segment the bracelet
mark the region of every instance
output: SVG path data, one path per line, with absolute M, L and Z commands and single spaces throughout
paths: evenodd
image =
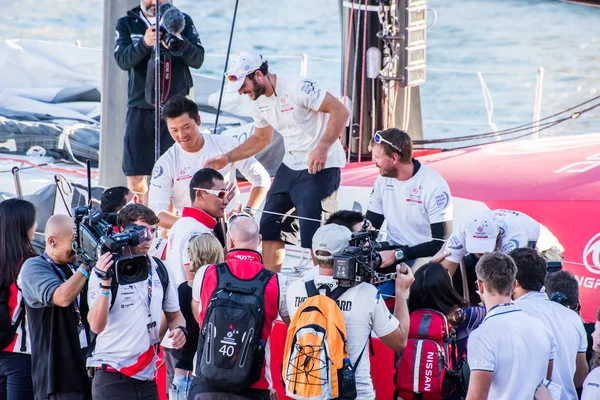
M 86 279 L 89 279 L 90 276 L 88 271 L 86 271 L 83 267 L 79 266 L 81 267 L 78 267 L 77 271 L 81 272 L 84 275 Z
M 175 329 L 180 329 L 183 333 L 186 338 L 188 337 L 188 332 L 186 328 L 187 327 L 182 326 L 179 326 Z
M 99 285 L 100 290 L 101 289 L 106 289 L 110 290 L 111 288 L 111 286 L 103 285 L 101 282 Z
M 110 294 L 110 291 L 100 291 L 99 294 L 103 296 L 107 296 L 107 298 Z

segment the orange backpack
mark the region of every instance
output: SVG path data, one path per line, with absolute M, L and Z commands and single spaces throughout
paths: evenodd
M 306 399 L 316 400 L 325 399 L 356 399 L 356 389 L 354 371 L 362 356 L 363 350 L 353 366 L 348 355 L 347 335 L 343 314 L 336 301 L 348 288 L 338 287 L 332 291 L 326 286 L 327 294 L 321 296 L 313 281 L 305 282 L 308 297 L 297 310 L 289 326 L 286 341 L 282 372 L 282 379 L 288 397 L 301 400 Z

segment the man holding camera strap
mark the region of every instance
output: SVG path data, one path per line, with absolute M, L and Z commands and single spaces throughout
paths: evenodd
M 141 196 L 142 203 L 147 204 L 148 185 L 145 177 L 151 175 L 155 159 L 154 154 L 155 144 L 154 135 L 155 129 L 154 106 L 146 101 L 146 82 L 149 72 L 148 64 L 156 44 L 156 31 L 157 27 L 156 14 L 157 2 L 162 5 L 166 0 L 141 0 L 140 6 L 128 11 L 127 15 L 119 19 L 116 25 L 116 39 L 114 56 L 118 66 L 129 74 L 127 113 L 122 165 L 123 172 L 127 177 L 127 185 L 129 189 Z M 204 59 L 204 49 L 191 17 L 186 14 L 179 13 L 183 18 L 183 28 L 180 21 L 176 22 L 181 31 L 177 36 L 179 40 L 179 52 L 174 53 L 165 49 L 164 39 L 160 49 L 170 56 L 162 58 L 163 63 L 168 57 L 169 73 L 161 70 L 161 80 L 165 83 L 162 94 L 163 102 L 176 95 L 189 96 L 194 83 L 189 68 L 200 68 Z M 160 129 L 160 154 L 164 153 L 174 143 L 165 125 L 162 121 Z M 163 20 L 158 23 L 163 27 L 167 21 Z
M 93 372 L 92 392 L 94 399 L 124 398 L 151 399 L 159 399 L 156 381 L 156 357 L 160 340 L 160 318 L 164 310 L 174 347 L 179 349 L 185 344 L 187 333 L 184 319 L 180 311 L 177 293 L 173 282 L 168 283 L 165 294 L 155 258 L 147 257 L 152 240 L 146 240 L 138 245 L 126 248 L 125 254 L 146 256 L 148 263 L 148 278 L 132 284 L 120 285 L 115 293 L 111 290 L 112 279 L 116 279 L 110 271 L 115 265 L 111 253 L 105 253 L 99 258 L 89 282 L 88 301 L 90 308 L 88 319 L 91 331 L 97 334 L 94 349 L 86 364 Z M 145 227 L 151 233 L 146 237 L 153 238 L 157 229 L 158 218 L 150 209 L 140 204 L 130 204 L 120 211 L 118 217 L 118 226 L 121 231 L 131 224 Z
M 397 276 L 395 282 L 395 292 L 398 299 L 395 306 L 394 314 L 390 313 L 382 297 L 375 286 L 365 282 L 360 283 L 347 289 L 336 301 L 342 312 L 347 332 L 348 353 L 352 366 L 354 364 L 357 399 L 367 400 L 376 398 L 370 374 L 370 362 L 367 356 L 360 357 L 359 365 L 355 365 L 373 331 L 386 346 L 395 351 L 403 351 L 407 343 L 410 319 L 407 304 L 408 290 L 414 279 L 411 269 L 402 264 L 397 267 Z M 334 256 L 339 255 L 349 246 L 352 235 L 351 231 L 344 226 L 329 224 L 319 228 L 312 239 L 312 249 L 318 261 L 319 272 L 314 281 L 314 285 L 321 291 L 329 288 L 331 292 L 338 287 L 338 281 L 334 279 Z M 293 321 L 296 312 L 308 296 L 305 280 L 298 280 L 289 285 L 287 292 L 287 305 L 290 317 Z

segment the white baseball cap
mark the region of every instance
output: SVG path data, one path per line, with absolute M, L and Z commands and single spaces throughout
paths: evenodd
M 465 231 L 466 237 L 466 250 L 470 253 L 487 253 L 495 250 L 497 238 L 499 233 L 499 223 L 495 214 L 491 211 L 478 211 L 469 217 L 467 222 Z
M 264 61 L 262 56 L 253 52 L 244 52 L 231 56 L 228 67 L 228 70 L 225 74 L 227 80 L 227 84 L 225 88 L 225 92 L 237 92 L 242 86 L 246 76 L 259 69 Z
M 314 234 L 312 241 L 312 249 L 316 258 L 322 260 L 329 260 L 333 258 L 333 256 L 340 254 L 345 248 L 349 246 L 349 242 L 352 236 L 351 232 L 347 227 L 335 224 L 329 224 L 321 227 Z M 318 255 L 317 250 L 329 252 L 331 256 Z

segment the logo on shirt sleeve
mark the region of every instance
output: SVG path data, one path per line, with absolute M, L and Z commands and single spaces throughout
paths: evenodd
M 155 179 L 163 175 L 164 171 L 162 166 L 159 165 L 159 166 L 154 167 L 152 176 L 154 180 Z
M 459 237 L 452 235 L 448 240 L 448 242 L 446 246 L 447 248 L 455 250 L 459 250 L 463 249 L 463 245 L 458 238 Z
M 441 193 L 441 194 L 435 197 L 436 205 L 442 209 L 444 209 L 449 205 L 450 197 L 448 193 L 444 192 Z
M 502 251 L 504 254 L 508 254 L 509 253 L 513 250 L 519 248 L 519 243 L 517 240 L 513 239 L 507 243 L 502 245 Z
M 316 87 L 316 83 L 312 81 L 308 80 L 304 80 L 302 84 L 301 90 L 305 93 L 310 97 L 314 98 L 318 98 L 320 95 L 321 90 Z

